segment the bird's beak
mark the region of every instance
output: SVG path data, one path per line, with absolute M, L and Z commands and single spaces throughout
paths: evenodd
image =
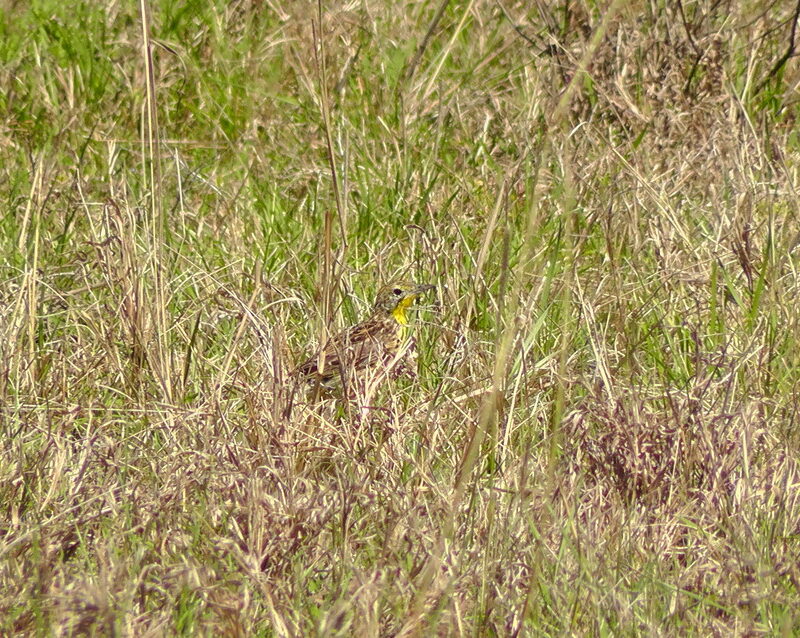
M 435 285 L 425 284 L 418 285 L 412 290 L 408 294 L 408 296 L 415 298 L 431 290 L 435 289 Z

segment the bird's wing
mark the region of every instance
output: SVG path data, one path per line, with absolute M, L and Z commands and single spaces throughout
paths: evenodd
M 327 377 L 339 374 L 342 369 L 342 361 L 351 370 L 357 370 L 368 365 L 378 357 L 383 355 L 385 348 L 383 344 L 387 334 L 386 327 L 380 322 L 373 322 L 367 321 L 338 334 L 332 338 L 318 351 L 294 370 L 293 374 L 308 376 L 319 374 L 318 365 L 324 352 L 323 376 Z

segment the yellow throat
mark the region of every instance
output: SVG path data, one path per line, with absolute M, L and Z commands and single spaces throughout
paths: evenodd
M 415 298 L 414 294 L 409 296 L 401 300 L 392 311 L 393 316 L 400 325 L 408 325 L 408 319 L 405 311 L 413 304 Z

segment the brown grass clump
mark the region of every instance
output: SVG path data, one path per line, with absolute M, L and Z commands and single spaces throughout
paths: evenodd
M 578 408 L 567 430 L 566 439 L 571 443 L 566 452 L 576 471 L 580 471 L 596 485 L 615 492 L 626 502 L 654 506 L 672 501 L 679 485 L 681 500 L 710 497 L 718 499 L 730 497 L 743 476 L 750 475 L 750 463 L 764 470 L 763 461 L 776 447 L 776 441 L 769 435 L 763 419 L 753 414 L 716 414 L 699 406 L 697 400 L 676 400 L 673 396 L 666 399 L 667 409 L 650 405 L 629 396 L 610 402 L 607 397 L 595 397 L 586 399 L 586 405 Z M 760 407 L 754 406 L 748 412 L 758 411 Z
M 771 435 L 760 406 L 752 405 L 738 413 L 716 413 L 692 399 L 671 402 L 669 410 L 656 409 L 653 404 L 629 395 L 612 402 L 593 395 L 573 415 L 568 428 L 565 461 L 573 473 L 568 499 L 580 502 L 575 514 L 598 545 L 625 546 L 630 570 L 679 568 L 679 588 L 703 599 L 713 599 L 715 607 L 709 626 L 717 631 L 755 631 L 755 627 L 738 625 L 742 609 L 756 610 L 765 600 L 791 600 L 784 583 L 798 582 L 797 549 L 791 539 L 800 528 L 800 503 L 797 498 L 798 470 L 796 459 Z M 772 540 L 768 549 L 753 547 L 754 536 L 767 527 Z M 688 607 L 676 613 L 688 613 Z

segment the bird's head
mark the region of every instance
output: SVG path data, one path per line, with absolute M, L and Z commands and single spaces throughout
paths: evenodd
M 381 313 L 390 314 L 395 318 L 397 322 L 404 325 L 408 323 L 406 311 L 414 302 L 416 298 L 428 291 L 436 288 L 432 285 L 426 284 L 416 284 L 404 281 L 400 281 L 382 287 L 377 294 L 374 309 L 375 313 Z

